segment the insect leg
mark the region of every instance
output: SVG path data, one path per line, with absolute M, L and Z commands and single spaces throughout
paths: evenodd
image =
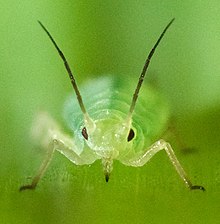
M 32 130 L 32 136 L 39 144 L 40 142 L 41 147 L 46 148 L 47 152 L 47 155 L 45 159 L 41 165 L 36 175 L 33 179 L 31 184 L 29 185 L 25 185 L 20 187 L 20 191 L 22 191 L 28 189 L 35 189 L 35 188 L 47 169 L 52 159 L 53 154 L 55 150 L 59 151 L 62 154 L 75 164 L 85 164 L 87 161 L 89 164 L 90 160 L 88 158 L 86 161 L 82 158 L 83 157 L 75 152 L 76 148 L 73 138 L 61 132 L 58 125 L 57 124 L 47 113 L 40 113 L 35 120 Z M 90 156 L 91 160 L 95 157 Z
M 36 175 L 33 179 L 31 184 L 27 185 L 21 186 L 19 190 L 22 191 L 28 189 L 35 189 L 39 181 L 42 177 L 50 163 L 52 159 L 53 154 L 55 150 L 55 146 L 57 141 L 55 140 L 53 140 L 49 145 L 49 151 L 48 149 L 47 155 L 45 159 L 41 165 Z
M 132 166 L 142 166 L 146 163 L 158 152 L 164 149 L 168 156 L 172 164 L 175 168 L 177 172 L 186 185 L 188 187 L 192 190 L 197 189 L 205 191 L 205 188 L 201 186 L 193 185 L 192 184 L 183 168 L 175 155 L 173 150 L 170 144 L 162 139 L 153 144 L 144 154 L 140 156 L 136 159 L 130 162 Z
M 74 145 L 72 139 L 65 135 L 63 135 L 60 133 L 58 133 L 59 136 L 56 136 L 56 138 L 53 138 L 49 144 L 48 149 L 47 155 L 45 159 L 39 169 L 36 175 L 33 179 L 31 184 L 29 185 L 25 185 L 20 187 L 20 191 L 22 191 L 28 189 L 35 189 L 38 183 L 44 174 L 50 163 L 52 159 L 53 154 L 55 150 L 59 151 L 62 154 L 75 164 L 84 164 L 88 163 L 86 162 L 78 155 L 74 152 Z

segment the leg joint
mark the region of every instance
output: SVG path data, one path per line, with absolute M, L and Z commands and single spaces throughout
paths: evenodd
M 54 145 L 58 144 L 58 140 L 55 138 L 53 138 L 52 141 Z
M 164 148 L 166 147 L 168 143 L 164 140 L 162 139 L 161 139 L 157 141 L 157 147 Z

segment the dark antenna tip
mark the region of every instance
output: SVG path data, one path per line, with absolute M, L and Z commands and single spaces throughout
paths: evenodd
M 148 55 L 141 73 L 139 77 L 139 80 L 134 93 L 133 96 L 131 104 L 129 111 L 128 119 L 129 121 L 134 110 L 135 106 L 138 96 L 139 92 L 141 87 L 147 71 L 148 67 L 150 63 L 150 61 L 156 49 L 160 42 L 167 30 L 171 25 L 175 19 L 174 17 L 167 25 L 164 29 L 162 33 L 161 34 L 153 47 Z
M 56 49 L 61 58 L 63 62 L 70 79 L 72 85 L 76 94 L 81 110 L 84 115 L 87 115 L 85 107 L 81 96 L 77 85 L 75 79 L 68 63 L 66 58 L 61 50 L 58 46 L 54 39 L 50 33 L 44 25 L 38 20 L 37 20 L 40 25 L 42 28 L 46 33 Z

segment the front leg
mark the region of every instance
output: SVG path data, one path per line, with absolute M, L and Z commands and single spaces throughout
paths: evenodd
M 130 160 L 128 164 L 132 166 L 142 166 L 148 162 L 156 153 L 164 149 L 168 156 L 172 164 L 175 168 L 177 172 L 186 185 L 186 186 L 192 190 L 197 189 L 205 191 L 205 188 L 202 186 L 192 185 L 192 184 L 183 168 L 176 157 L 172 148 L 170 144 L 162 139 L 156 142 L 147 149 L 147 151 L 137 158 Z
M 55 150 L 59 151 L 59 152 L 65 156 L 72 162 L 75 164 L 79 164 L 80 165 L 88 163 L 88 158 L 87 160 L 83 159 L 83 155 L 79 155 L 75 152 L 76 148 L 73 138 L 72 138 L 65 134 L 61 132 L 59 127 L 55 121 L 46 113 L 40 113 L 37 117 L 34 123 L 32 133 L 33 136 L 41 146 L 42 147 L 47 149 L 47 153 L 46 157 L 42 163 L 37 173 L 33 179 L 31 184 L 22 186 L 20 187 L 20 191 L 22 191 L 28 189 L 35 189 L 38 183 L 44 174 L 48 167 L 52 159 Z
M 20 191 L 22 191 L 28 189 L 35 189 L 38 183 L 44 174 L 48 167 L 51 161 L 55 150 L 57 150 L 59 151 L 66 156 L 68 155 L 69 159 L 77 164 L 83 164 L 83 160 L 77 155 L 69 145 L 65 145 L 64 141 L 63 141 L 64 139 L 53 138 L 49 144 L 46 158 L 45 159 L 42 163 L 37 173 L 33 179 L 31 184 L 22 186 L 20 187 Z M 65 138 L 67 138 L 66 135 Z
M 22 191 L 28 189 L 35 189 L 39 181 L 42 177 L 50 163 L 52 159 L 53 154 L 55 150 L 55 147 L 57 143 L 57 142 L 55 139 L 51 141 L 49 145 L 47 155 L 45 159 L 41 165 L 37 173 L 33 179 L 31 184 L 27 185 L 21 186 L 19 190 Z

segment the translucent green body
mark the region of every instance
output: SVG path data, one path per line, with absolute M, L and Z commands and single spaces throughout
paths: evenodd
M 68 125 L 74 133 L 74 141 L 76 145 L 75 152 L 83 157 L 83 154 L 87 155 L 88 163 L 92 162 L 88 157 L 90 151 L 95 153 L 90 155 L 92 160 L 107 158 L 118 159 L 123 163 L 129 165 L 129 160 L 139 155 L 158 139 L 167 127 L 168 117 L 168 109 L 167 104 L 160 94 L 154 90 L 151 86 L 144 84 L 139 96 L 132 118 L 130 128 L 125 128 L 124 133 L 121 129 L 125 124 L 131 102 L 133 90 L 138 80 L 132 79 L 127 80 L 114 76 L 105 76 L 94 80 L 89 81 L 80 87 L 81 94 L 83 97 L 85 106 L 90 117 L 96 125 L 96 130 L 91 135 L 89 132 L 89 139 L 85 140 L 82 135 L 82 129 L 86 126 L 84 122 L 83 115 L 80 109 L 79 104 L 75 95 L 71 95 L 66 102 L 65 107 L 64 116 Z M 131 142 L 126 140 L 131 127 L 134 131 L 135 135 Z
M 41 26 L 47 34 L 60 56 L 68 73 L 75 95 L 70 97 L 67 101 L 65 107 L 65 117 L 68 125 L 72 130 L 75 136 L 70 136 L 62 132 L 58 124 L 46 113 L 40 113 L 33 126 L 33 135 L 43 147 L 48 148 L 48 153 L 37 174 L 33 179 L 32 184 L 21 186 L 20 191 L 27 189 L 34 189 L 46 170 L 52 158 L 54 151 L 57 150 L 76 165 L 91 164 L 99 158 L 102 162 L 106 182 L 108 182 L 110 174 L 113 168 L 113 161 L 118 160 L 122 163 L 129 166 L 142 166 L 148 162 L 155 154 L 164 149 L 172 164 L 186 185 L 191 189 L 205 190 L 204 187 L 192 184 L 175 155 L 173 150 L 170 144 L 161 138 L 161 136 L 167 127 L 168 117 L 168 108 L 163 98 L 149 86 L 144 86 L 141 88 L 148 66 L 157 46 L 167 30 L 174 20 L 174 17 L 164 29 L 154 46 L 149 53 L 138 81 L 114 76 L 108 77 L 103 76 L 99 79 L 93 81 L 89 81 L 79 90 L 69 65 L 64 55 L 49 32 L 40 21 Z M 135 91 L 132 96 L 133 88 Z

